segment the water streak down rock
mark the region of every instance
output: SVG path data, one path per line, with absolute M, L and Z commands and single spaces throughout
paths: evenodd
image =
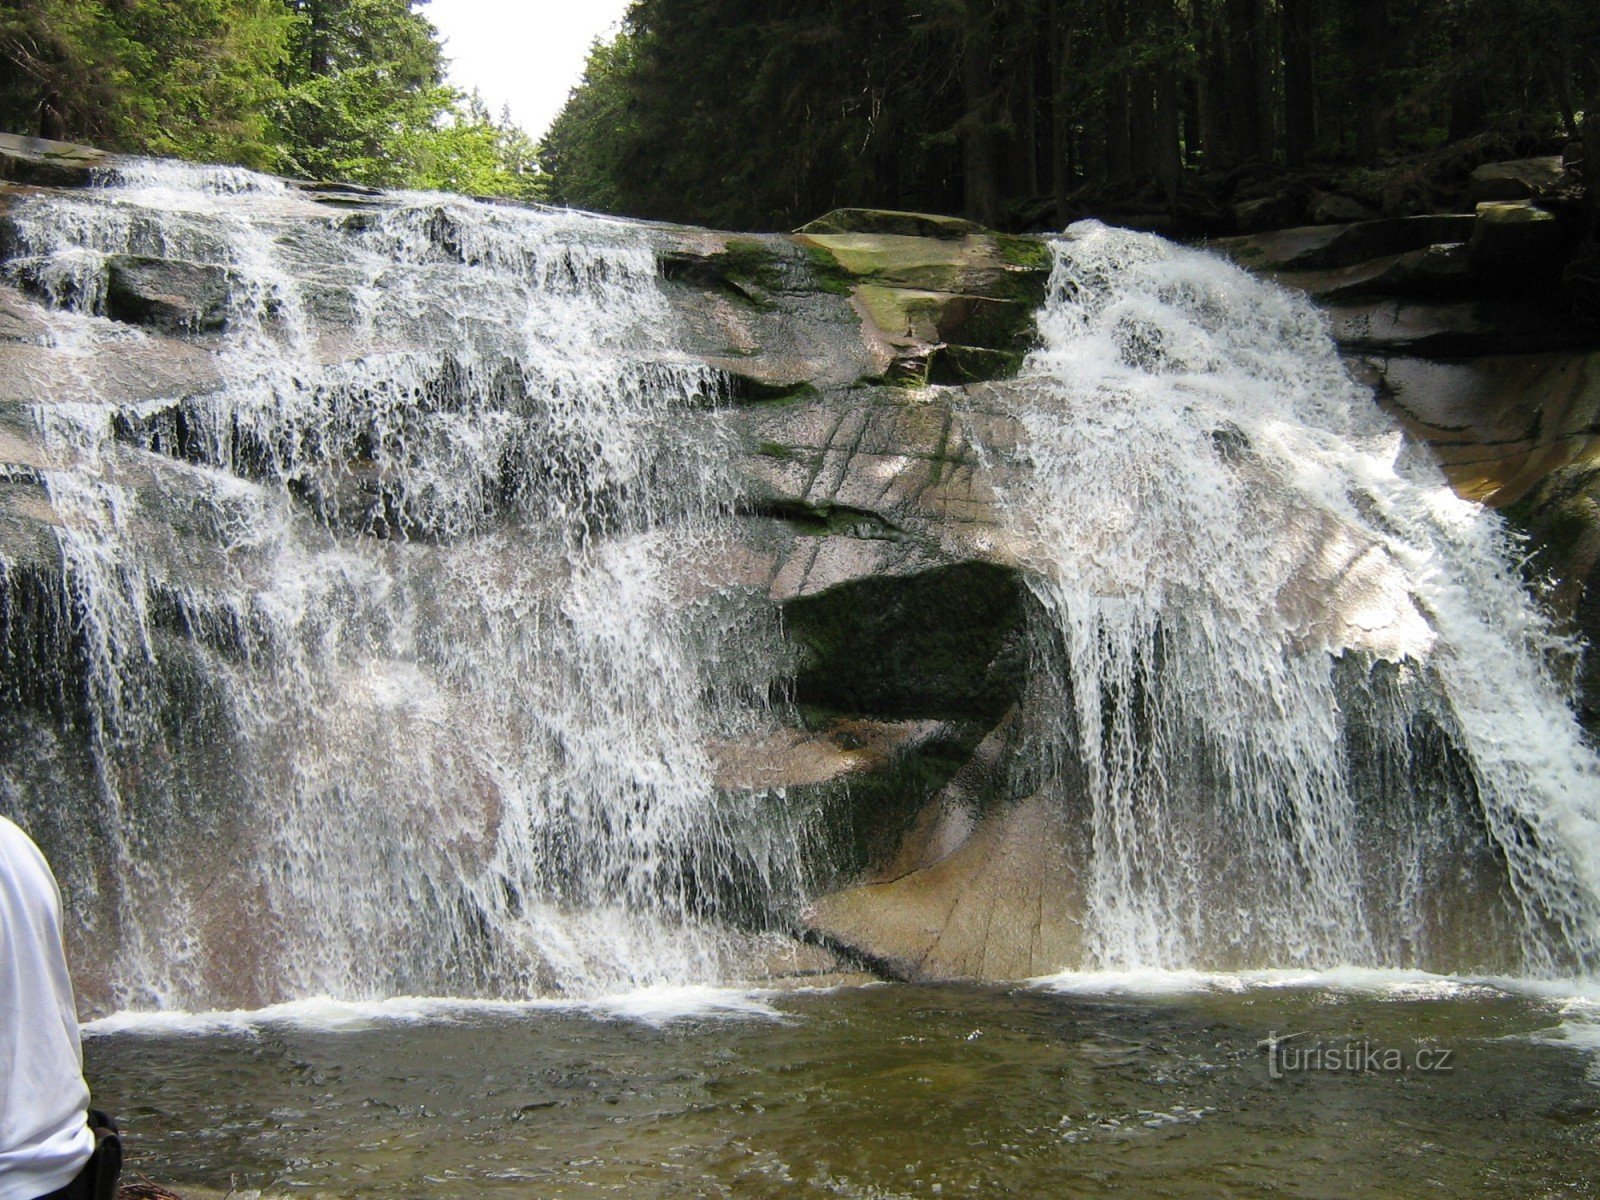
M 0 687 L 0 805 L 46 842 L 66 886 L 86 995 L 95 1007 L 248 1004 L 312 993 L 588 994 L 654 982 L 763 977 L 780 947 L 802 936 L 896 975 L 1011 977 L 1075 966 L 1365 962 L 1546 972 L 1594 965 L 1593 768 L 1544 659 L 1562 649 L 1503 570 L 1494 521 L 1394 459 L 1402 443 L 1344 374 L 1310 307 L 1150 238 L 1081 229 L 1058 247 L 913 215 L 840 213 L 793 236 L 738 236 L 424 195 L 382 195 L 29 146 L 11 157 L 0 193 Z M 1518 721 L 1510 750 L 1488 727 Z M 64 160 L 76 175 L 29 175 Z

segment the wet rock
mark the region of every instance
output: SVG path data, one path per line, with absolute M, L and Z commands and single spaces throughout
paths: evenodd
M 107 165 L 112 158 L 104 152 L 90 147 L 9 133 L 0 133 L 0 180 L 41 186 L 80 187 L 90 184 L 95 169 Z
M 221 266 L 134 255 L 117 255 L 107 261 L 106 315 L 113 319 L 148 326 L 170 333 L 214 332 L 225 327 L 232 280 L 227 269 Z
M 1410 436 L 1433 451 L 1457 493 L 1501 507 L 1518 501 L 1549 474 L 1600 450 L 1600 352 L 1480 357 L 1452 363 L 1398 356 L 1366 363 L 1382 403 L 1400 419 Z
M 1580 703 L 1586 725 L 1600 734 L 1600 653 L 1593 648 L 1600 647 L 1600 462 L 1590 456 L 1550 472 L 1506 511 L 1508 519 L 1527 536 L 1534 552 L 1525 569 L 1537 585 L 1544 584 L 1546 602 L 1566 628 L 1578 635 L 1590 649 L 1578 662 Z M 1600 424 L 1594 434 L 1600 438 Z
M 873 962 L 883 973 L 907 980 L 978 979 L 1016 979 L 1045 974 L 1082 959 L 1083 890 L 1070 865 L 1071 834 L 1063 815 L 1041 800 L 1031 799 L 1007 806 L 983 818 L 957 848 L 934 862 L 891 879 L 846 889 L 819 898 L 807 914 L 807 924 L 816 934 Z

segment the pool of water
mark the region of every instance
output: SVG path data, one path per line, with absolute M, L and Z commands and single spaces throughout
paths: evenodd
M 1370 986 L 1184 981 L 1156 988 L 1067 979 L 1048 985 L 997 987 L 883 985 L 785 993 L 659 993 L 586 1007 L 398 1002 L 374 1006 L 302 1005 L 252 1014 L 102 1022 L 90 1027 L 85 1054 L 97 1101 L 117 1113 L 128 1137 L 130 1167 L 173 1188 L 309 1196 L 951 1197 L 1032 1196 L 1117 1197 L 1586 1197 L 1600 1194 L 1600 1079 L 1593 1036 L 1600 1004 L 1425 978 Z

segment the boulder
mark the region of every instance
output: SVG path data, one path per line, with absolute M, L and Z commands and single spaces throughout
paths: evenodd
M 1476 218 L 1468 213 L 1390 218 L 1344 225 L 1311 226 L 1276 230 L 1252 236 L 1220 239 L 1208 244 L 1248 268 L 1269 272 L 1322 270 L 1349 267 L 1388 255 L 1397 255 L 1435 245 L 1465 242 L 1472 236 Z
M 975 378 L 980 371 L 993 371 L 992 379 L 1014 373 L 1033 334 L 1033 316 L 1047 286 L 1051 263 L 1049 248 L 1041 240 L 979 232 L 956 237 L 932 238 L 893 234 L 804 232 L 796 237 L 802 245 L 830 259 L 851 282 L 854 300 L 893 358 L 884 378 L 907 383 L 927 383 L 936 369 L 945 377 Z M 949 345 L 993 353 L 947 357 L 938 369 L 934 366 L 941 350 Z
M 987 232 L 984 227 L 974 222 L 957 217 L 886 210 L 846 208 L 834 210 L 801 227 L 796 233 L 805 235 L 846 234 L 888 235 L 953 240 Z
M 0 181 L 29 184 L 40 186 L 81 187 L 90 184 L 96 169 L 109 165 L 113 158 L 104 152 L 90 147 L 9 133 L 0 133 Z
M 1545 286 L 1558 280 L 1561 270 L 1576 241 L 1553 213 L 1529 201 L 1493 201 L 1478 204 L 1467 252 L 1474 271 L 1510 285 Z
M 1472 171 L 1468 186 L 1468 201 L 1474 205 L 1484 202 L 1536 200 L 1548 199 L 1574 186 L 1576 182 L 1568 173 L 1561 156 L 1544 156 L 1532 158 L 1483 164 Z
M 106 315 L 115 320 L 150 326 L 168 333 L 214 332 L 225 327 L 231 287 L 230 271 L 221 266 L 133 255 L 118 255 L 107 261 Z
M 756 401 L 781 397 L 798 388 L 823 388 L 850 383 L 924 384 L 930 381 L 967 382 L 1013 375 L 1032 336 L 1033 313 L 1048 281 L 1051 254 L 1042 240 L 979 232 L 958 238 L 866 233 L 736 236 L 669 227 L 662 257 L 664 273 L 676 288 L 684 323 L 702 335 L 692 348 L 738 379 L 742 396 Z
M 1324 192 L 1316 195 L 1312 202 L 1311 219 L 1315 224 L 1339 224 L 1376 219 L 1380 214 L 1372 208 L 1358 200 L 1341 194 Z
M 1581 349 L 1593 343 L 1592 334 L 1573 319 L 1563 306 L 1549 297 L 1525 298 L 1497 295 L 1468 300 L 1415 300 L 1383 296 L 1339 296 L 1329 298 L 1327 309 L 1332 334 L 1344 350 L 1370 355 L 1404 355 L 1438 359 L 1530 354 Z

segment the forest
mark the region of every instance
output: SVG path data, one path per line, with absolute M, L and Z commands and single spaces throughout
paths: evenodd
M 1234 205 L 1252 200 L 1283 224 L 1313 188 L 1334 185 L 1381 213 L 1425 211 L 1481 161 L 1558 150 L 1578 135 L 1583 112 L 1600 110 L 1600 5 L 1587 0 L 747 0 L 637 0 L 618 39 L 595 49 L 583 81 L 545 140 L 541 160 L 556 200 L 637 215 L 747 228 L 787 228 L 838 205 L 865 205 L 960 213 L 997 228 L 1057 227 L 1085 213 L 1142 214 L 1148 227 L 1204 232 L 1227 229 Z
M 1428 211 L 1449 201 L 1478 163 L 1536 153 L 1578 153 L 1585 113 L 1600 110 L 1600 5 L 1588 0 L 635 0 L 617 37 L 594 46 L 584 76 L 541 143 L 445 83 L 441 45 L 420 4 L 399 0 L 9 0 L 0 11 L 0 126 L 152 154 L 238 163 L 288 174 L 549 200 L 582 208 L 731 228 L 787 229 L 839 205 L 960 213 L 1000 229 L 1058 228 L 1081 215 L 1101 215 L 1172 233 L 1213 233 L 1314 219 L 1315 198 L 1336 192 L 1349 218 Z M 1600 156 L 1589 156 L 1590 197 Z
M 446 86 L 444 55 L 435 29 L 410 0 L 4 0 L 0 13 L 0 129 L 87 143 L 110 149 L 240 165 L 297 176 L 531 198 L 541 194 L 533 141 L 505 116 L 491 116 L 480 99 Z

